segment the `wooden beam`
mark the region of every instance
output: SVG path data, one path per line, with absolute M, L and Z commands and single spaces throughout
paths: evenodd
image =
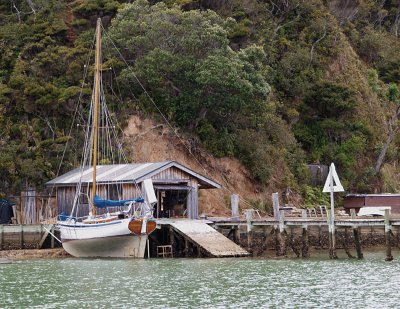
M 349 258 L 354 258 L 354 257 L 350 252 L 348 245 L 349 242 L 348 237 L 348 229 L 349 228 L 345 227 L 345 232 L 343 246 L 346 253 Z
M 232 194 L 231 197 L 231 217 L 232 221 L 239 221 L 239 195 L 237 194 Z
M 385 232 L 386 250 L 386 256 L 385 261 L 391 261 L 393 260 L 393 256 L 391 250 L 391 231 L 390 218 L 389 209 L 385 209 Z
M 0 225 L 0 250 L 4 249 L 3 248 L 3 244 L 4 232 L 4 226 L 2 225 Z
M 337 259 L 336 246 L 335 228 L 335 224 L 333 220 L 332 219 L 332 211 L 328 211 L 327 216 L 328 228 L 329 236 L 328 234 L 329 246 L 329 255 L 330 259 Z
M 302 229 L 302 243 L 301 254 L 302 258 L 307 258 L 310 256 L 309 253 L 309 241 L 308 226 L 307 224 L 303 224 Z M 307 217 L 307 213 L 305 209 L 303 209 L 302 212 L 302 218 L 306 219 Z
M 358 260 L 359 259 L 363 259 L 363 254 L 361 248 L 360 233 L 360 229 L 357 227 L 353 227 L 353 231 L 355 243 L 357 255 Z
M 279 214 L 279 228 L 277 232 L 277 245 L 278 243 L 277 250 L 277 256 L 282 256 L 286 257 L 287 255 L 287 234 L 285 230 L 284 217 L 284 212 L 282 209 Z
M 23 224 L 21 224 L 20 227 L 20 249 L 23 249 L 24 247 L 24 237 Z
M 53 235 L 51 238 L 51 248 L 53 249 L 55 244 Z M 54 228 L 55 230 L 54 225 L 53 224 L 50 231 L 52 232 L 50 233 L 54 235 Z
M 39 240 L 38 247 L 39 249 L 42 248 L 43 245 L 49 234 L 48 230 L 51 230 L 53 228 L 53 224 L 52 224 L 47 227 L 47 230 L 45 229 L 40 241 Z
M 277 192 L 272 194 L 273 207 L 274 219 L 277 221 L 279 221 L 279 192 L 278 194 Z

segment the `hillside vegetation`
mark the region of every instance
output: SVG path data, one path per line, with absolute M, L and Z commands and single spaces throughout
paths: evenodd
M 152 117 L 156 122 L 164 121 L 140 85 L 145 88 L 163 114 L 179 131 L 196 155 L 196 149 L 205 149 L 217 158 L 230 157 L 238 159 L 248 170 L 259 191 L 287 190 L 303 195 L 304 203 L 320 201 L 319 189 L 312 189 L 308 163 L 329 164 L 334 161 L 347 192 L 397 192 L 400 188 L 398 156 L 400 57 L 400 5 L 395 0 L 337 0 L 333 1 L 311 0 L 176 0 L 154 1 L 138 0 L 130 2 L 110 0 L 9 0 L 0 3 L 0 192 L 6 196 L 32 184 L 39 188 L 58 173 L 59 162 L 64 158 L 60 173 L 67 171 L 79 163 L 80 145 L 77 128 L 70 129 L 78 98 L 84 106 L 90 98 L 89 89 L 81 89 L 97 17 L 101 17 L 108 34 L 105 43 L 110 51 L 104 54 L 104 79 L 116 78 L 116 84 L 108 89 L 109 102 L 125 127 L 130 116 Z M 89 69 L 85 84 L 91 84 L 93 72 Z M 79 106 L 78 115 L 84 122 L 83 106 Z M 64 145 L 68 140 L 69 146 L 64 153 Z M 119 53 L 131 67 L 126 66 Z

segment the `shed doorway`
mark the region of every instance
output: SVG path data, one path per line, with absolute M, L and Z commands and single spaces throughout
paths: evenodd
M 155 215 L 156 218 L 187 218 L 188 198 L 190 190 L 190 187 L 184 186 L 164 186 L 156 185 L 155 188 L 157 199 L 158 200 L 157 207 Z

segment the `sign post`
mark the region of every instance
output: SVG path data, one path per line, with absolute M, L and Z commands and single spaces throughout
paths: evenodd
M 324 193 L 330 193 L 330 203 L 331 207 L 329 217 L 328 215 L 329 237 L 329 254 L 331 259 L 337 259 L 336 251 L 335 236 L 334 200 L 334 192 L 342 192 L 345 190 L 341 184 L 335 168 L 334 163 L 331 163 L 328 176 L 325 183 L 323 190 Z

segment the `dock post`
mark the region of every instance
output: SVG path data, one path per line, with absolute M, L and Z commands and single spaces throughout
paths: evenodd
M 169 236 L 170 244 L 172 247 L 172 252 L 174 249 L 175 245 L 175 241 L 173 227 L 171 226 L 169 226 Z
M 322 232 L 322 226 L 320 225 L 318 225 L 318 242 L 320 249 L 323 249 Z
M 348 237 L 348 227 L 345 227 L 345 231 L 344 240 L 343 246 L 346 253 L 349 258 L 354 258 L 354 257 L 350 252 L 348 245 L 349 242 Z
M 4 249 L 3 248 L 3 244 L 4 232 L 4 226 L 2 225 L 0 225 L 0 250 Z
M 279 221 L 280 214 L 279 211 L 279 193 L 277 192 L 272 194 L 273 207 L 274 219 L 277 221 Z
M 252 223 L 253 215 L 253 210 L 251 209 L 247 209 L 245 213 L 247 225 L 247 243 L 249 251 L 251 249 L 252 239 L 252 231 L 253 227 Z
M 303 224 L 302 227 L 302 247 L 301 252 L 302 258 L 306 258 L 309 257 L 309 241 L 308 226 L 307 224 Z M 307 213 L 305 209 L 303 209 L 302 212 L 302 218 L 305 219 L 307 218 Z
M 238 225 L 233 228 L 233 239 L 235 243 L 239 245 L 240 243 L 240 229 L 239 225 Z
M 330 259 L 336 259 L 338 258 L 336 252 L 336 247 L 335 230 L 335 226 L 333 216 L 333 212 L 331 208 L 331 211 L 327 213 L 328 227 L 329 236 L 328 234 L 329 244 L 329 255 Z
M 264 226 L 263 229 L 264 242 L 263 247 L 266 251 L 268 248 L 268 244 L 267 246 L 268 240 L 268 227 L 266 226 Z
M 360 234 L 360 230 L 359 227 L 353 226 L 353 230 L 355 243 L 357 255 L 358 260 L 359 259 L 363 259 L 363 254 L 361 248 Z
M 232 221 L 239 221 L 239 195 L 237 194 L 232 194 L 231 197 L 231 217 Z
M 355 225 L 353 225 L 353 230 L 355 245 L 358 259 L 363 259 L 363 255 L 361 247 L 360 234 L 360 228 Z M 354 208 L 353 207 L 350 211 L 351 218 L 355 220 L 356 218 L 356 213 Z
M 188 242 L 187 238 L 184 238 L 185 247 L 184 249 L 184 253 L 185 257 L 189 257 L 189 240 Z
M 277 256 L 287 256 L 287 252 L 286 235 L 284 221 L 284 212 L 282 209 L 279 214 L 279 233 L 277 233 L 278 245 Z
M 385 261 L 391 261 L 393 260 L 393 256 L 391 250 L 391 231 L 390 218 L 389 209 L 385 209 L 385 231 L 386 249 L 386 256 Z
M 54 239 L 56 238 L 52 237 L 51 238 L 51 248 L 54 249 L 54 245 L 55 243 Z M 51 234 L 54 235 L 55 230 L 54 232 L 55 227 L 54 229 L 54 224 L 53 223 L 51 230 Z
M 23 249 L 24 247 L 24 241 L 23 228 L 23 224 L 21 224 L 20 227 L 20 249 Z
M 301 253 L 300 253 L 299 249 L 296 245 L 294 229 L 293 225 L 291 228 L 290 226 L 290 236 L 288 238 L 290 247 L 291 247 L 297 258 L 299 258 Z

